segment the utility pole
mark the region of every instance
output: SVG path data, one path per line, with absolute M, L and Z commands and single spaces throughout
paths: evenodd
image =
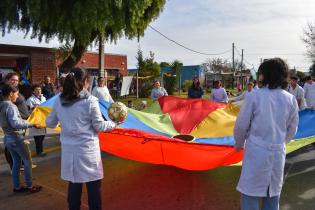
M 235 47 L 233 42 L 232 45 L 232 66 L 233 76 L 232 83 L 232 87 L 234 90 L 234 86 L 235 74 L 235 63 L 234 59 L 235 59 L 234 53 L 234 49 Z
M 235 47 L 233 42 L 232 45 L 232 68 L 235 75 L 235 58 L 234 51 Z
M 242 49 L 242 53 L 241 66 L 241 74 L 242 84 L 242 88 L 244 88 L 244 83 L 243 72 L 242 74 L 243 70 L 243 65 L 244 53 L 244 49 Z

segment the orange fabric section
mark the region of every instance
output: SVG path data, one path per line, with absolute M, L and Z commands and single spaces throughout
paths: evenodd
M 242 160 L 243 151 L 237 152 L 232 147 L 201 144 L 193 143 L 189 143 L 155 134 L 153 134 L 131 129 L 115 129 L 114 131 L 105 133 L 103 132 L 99 133 L 100 142 L 100 146 L 102 150 L 121 157 L 138 161 L 159 164 L 170 165 L 189 170 L 206 170 L 221 166 L 235 164 Z

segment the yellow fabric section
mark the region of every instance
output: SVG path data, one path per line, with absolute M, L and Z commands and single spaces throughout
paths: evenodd
M 311 144 L 315 142 L 315 138 L 314 136 L 312 137 L 296 140 L 294 140 L 290 142 L 286 145 L 286 153 L 288 154 L 305 146 Z
M 34 124 L 38 124 L 44 127 L 46 127 L 46 125 L 45 121 L 47 117 L 51 111 L 51 107 L 37 106 L 33 111 L 27 121 Z M 59 131 L 61 130 L 60 126 L 59 125 L 53 130 Z
M 233 136 L 233 132 L 234 126 L 238 112 L 239 112 L 239 108 L 231 104 L 229 104 L 224 108 L 218 109 L 210 113 L 191 133 L 194 137 L 199 138 L 224 137 L 227 136 Z

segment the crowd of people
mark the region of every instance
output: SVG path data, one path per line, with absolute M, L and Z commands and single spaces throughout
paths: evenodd
M 13 184 L 13 192 L 23 192 L 27 191 L 31 193 L 40 192 L 41 186 L 32 184 L 32 161 L 28 144 L 23 140 L 26 129 L 30 129 L 30 135 L 34 136 L 37 156 L 46 156 L 43 150 L 43 142 L 46 133 L 46 129 L 37 124 L 31 124 L 26 121 L 32 111 L 40 104 L 57 94 L 52 110 L 46 120 L 46 126 L 53 129 L 60 123 L 62 127 L 60 138 L 62 147 L 61 152 L 61 178 L 68 182 L 68 209 L 80 209 L 82 189 L 83 184 L 86 184 L 88 193 L 88 201 L 90 209 L 101 209 L 101 181 L 103 177 L 103 170 L 98 135 L 98 131 L 110 131 L 118 125 L 110 121 L 105 121 L 100 111 L 98 100 L 104 100 L 112 104 L 113 100 L 102 77 L 98 78 L 96 87 L 89 93 L 89 76 L 85 70 L 80 68 L 75 68 L 63 79 L 61 87 L 55 88 L 49 77 L 45 77 L 44 83 L 33 86 L 33 95 L 26 100 L 18 91 L 19 75 L 15 73 L 8 74 L 5 79 L 5 83 L 1 91 L 0 114 L 0 124 L 4 132 L 4 141 L 7 159 L 11 164 Z M 234 128 L 235 150 L 245 149 L 241 174 L 237 189 L 241 194 L 241 206 L 243 210 L 252 209 L 259 209 L 259 204 L 262 200 L 263 209 L 273 210 L 279 208 L 279 199 L 282 186 L 285 157 L 285 144 L 293 138 L 297 130 L 298 118 L 298 111 L 307 108 L 315 108 L 315 84 L 309 77 L 303 88 L 298 84 L 298 77 L 292 76 L 288 82 L 288 66 L 281 58 L 267 59 L 261 64 L 258 71 L 260 87 L 250 81 L 247 86 L 247 90 L 239 96 L 232 98 L 230 102 L 243 100 L 244 102 L 238 115 Z M 216 102 L 225 103 L 229 102 L 228 94 L 219 81 L 215 81 L 209 99 Z M 191 86 L 188 91 L 188 98 L 202 98 L 204 93 L 198 78 L 194 78 Z M 152 101 L 168 95 L 167 91 L 161 86 L 159 81 L 155 81 L 151 94 Z M 19 174 L 22 161 L 24 165 L 24 177 L 26 186 L 20 184 Z M 128 107 L 134 107 L 132 101 L 128 101 Z

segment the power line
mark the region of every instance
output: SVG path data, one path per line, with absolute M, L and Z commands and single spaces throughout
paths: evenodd
M 254 64 L 249 62 L 244 56 L 243 59 L 245 62 L 246 63 L 251 66 L 254 67 L 256 66 Z M 241 54 L 238 49 L 239 48 L 235 47 L 237 53 L 241 56 Z
M 227 53 L 231 51 L 231 49 L 218 53 L 206 53 L 194 50 L 181 44 L 174 40 L 168 37 L 162 33 L 161 32 L 150 25 L 149 26 L 150 28 L 168 40 L 172 42 L 181 47 L 185 48 L 185 49 L 198 54 L 205 55 L 213 56 L 214 55 L 222 55 Z

